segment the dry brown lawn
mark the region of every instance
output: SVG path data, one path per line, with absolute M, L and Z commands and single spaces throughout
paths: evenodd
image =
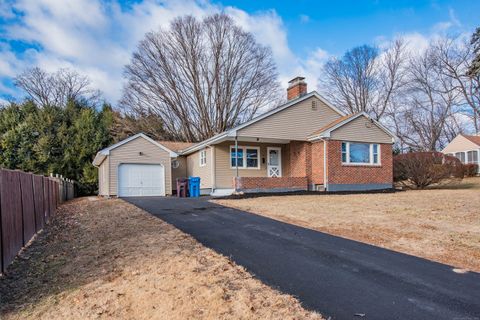
M 457 185 L 435 189 L 410 191 L 383 194 L 317 195 L 301 195 L 264 197 L 236 200 L 218 200 L 217 203 L 241 209 L 290 223 L 398 251 L 462 268 L 480 272 L 480 178 L 469 178 Z
M 296 299 L 266 286 L 226 258 L 204 247 L 192 238 L 172 226 L 121 200 L 104 200 L 96 198 L 83 198 L 62 206 L 59 213 L 47 227 L 11 266 L 6 276 L 0 279 L 0 319 L 203 319 L 321 319 L 320 315 L 303 309 Z

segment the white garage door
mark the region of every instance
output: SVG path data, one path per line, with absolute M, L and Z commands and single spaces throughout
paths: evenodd
M 164 167 L 160 165 L 146 164 L 121 164 L 119 168 L 118 187 L 119 197 L 140 196 L 165 196 L 165 180 Z

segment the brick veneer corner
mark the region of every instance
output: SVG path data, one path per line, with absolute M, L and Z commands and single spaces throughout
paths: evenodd
M 327 148 L 328 166 L 327 164 L 328 180 L 329 184 L 393 184 L 393 165 L 392 144 L 380 144 L 381 158 L 381 163 L 379 166 L 361 165 L 348 165 L 342 164 L 341 157 L 341 141 L 333 140 L 327 141 Z

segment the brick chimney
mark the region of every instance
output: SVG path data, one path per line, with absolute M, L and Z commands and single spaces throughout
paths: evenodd
M 300 77 L 296 77 L 288 82 L 289 85 L 287 91 L 287 100 L 291 100 L 297 98 L 306 94 L 307 92 L 307 85 L 305 81 L 304 82 L 305 78 L 298 76 Z

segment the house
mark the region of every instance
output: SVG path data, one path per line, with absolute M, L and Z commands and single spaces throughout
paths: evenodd
M 217 195 L 230 194 L 234 191 L 253 192 L 276 192 L 306 190 L 346 191 L 384 189 L 392 187 L 392 145 L 395 137 L 390 131 L 364 113 L 347 115 L 332 105 L 315 91 L 307 93 L 307 85 L 301 76 L 289 81 L 286 103 L 236 127 L 193 145 L 153 140 L 142 133 L 133 136 L 98 152 L 93 163 L 99 170 L 99 194 L 106 196 L 154 195 L 168 195 L 174 193 L 176 188 L 175 178 L 185 176 L 199 176 L 201 180 L 201 193 Z
M 470 135 L 458 134 L 442 151 L 442 153 L 454 156 L 458 158 L 463 164 L 476 164 L 480 166 L 479 158 L 480 150 L 480 135 Z M 480 174 L 480 168 L 478 172 Z

